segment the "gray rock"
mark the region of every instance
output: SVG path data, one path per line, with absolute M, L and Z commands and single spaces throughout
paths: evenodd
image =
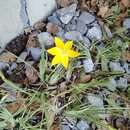
M 78 19 L 80 21 L 84 22 L 85 24 L 89 24 L 95 21 L 95 16 L 87 12 L 82 12 Z
M 83 62 L 84 69 L 86 73 L 92 72 L 94 69 L 94 64 L 92 60 L 93 59 L 85 59 Z
M 84 35 L 83 39 L 83 43 L 85 47 L 90 48 L 91 44 L 90 40 L 86 37 Z
M 104 107 L 103 103 L 103 99 L 102 98 L 92 94 L 88 94 L 87 98 L 90 104 L 97 107 Z
M 48 48 L 54 45 L 54 40 L 51 34 L 47 32 L 43 32 L 38 35 L 38 39 L 40 43 L 43 48 L 45 47 Z
M 7 67 L 9 67 L 9 64 L 5 62 L 0 61 L 0 70 L 5 69 Z
M 61 130 L 70 130 L 70 127 L 67 125 L 62 125 L 61 128 Z
M 108 90 L 115 91 L 117 86 L 117 83 L 115 79 L 111 77 L 109 80 L 108 87 L 107 85 Z
M 86 33 L 88 28 L 87 27 L 85 23 L 79 20 L 78 19 L 77 24 L 76 30 L 79 32 L 83 35 Z
M 129 29 L 130 27 L 130 18 L 126 18 L 123 23 L 123 27 L 126 27 L 124 28 Z
M 128 83 L 126 78 L 119 77 L 121 78 L 118 80 L 117 81 L 117 88 L 124 90 L 126 90 L 128 86 Z
M 90 38 L 91 40 L 93 39 L 100 40 L 98 41 L 102 40 L 102 36 L 103 38 L 102 33 L 100 26 L 95 26 L 91 28 L 90 28 L 87 33 L 86 36 Z
M 77 27 L 76 24 L 72 24 L 70 23 L 65 26 L 65 31 L 68 31 L 66 32 L 71 31 L 75 31 Z
M 61 22 L 60 21 L 57 17 L 56 15 L 52 15 L 54 16 L 49 16 L 48 19 L 49 22 L 56 24 L 60 26 L 61 26 Z
M 62 23 L 67 24 L 68 24 L 75 14 L 76 10 L 77 4 L 73 4 L 71 5 L 68 7 L 67 7 L 57 10 L 57 14 L 60 19 L 62 22 Z
M 89 125 L 86 121 L 82 120 L 81 121 L 77 123 L 77 128 L 80 130 L 89 130 Z
M 30 47 L 29 49 L 28 47 L 28 51 L 31 55 L 34 60 L 37 61 L 40 59 L 41 53 L 41 49 L 39 47 L 35 48 L 34 47 Z
M 76 31 L 68 31 L 70 32 L 66 32 L 65 35 L 64 35 L 67 40 L 73 40 L 78 42 L 83 40 L 82 34 L 80 32 Z
M 130 73 L 130 69 L 128 64 L 126 62 L 123 66 L 125 70 L 129 75 Z
M 111 71 L 116 71 L 125 72 L 123 66 L 122 68 L 119 62 L 110 62 L 109 65 Z
M 43 19 L 45 20 L 47 16 L 51 14 L 52 12 L 53 11 L 54 11 L 57 5 L 56 6 L 56 1 L 54 0 L 26 0 L 27 6 L 26 4 L 27 8 L 27 12 L 30 22 L 31 26 L 32 25 L 38 21 L 42 19 Z
M 24 27 L 28 26 L 28 22 L 27 24 L 28 19 L 25 18 L 27 18 L 25 12 L 24 14 L 25 7 L 23 7 L 23 2 L 22 2 L 19 0 L 12 0 L 14 1 L 6 0 L 1 0 L 0 3 L 0 7 L 1 5 L 0 10 L 0 47 L 4 48 L 10 40 L 11 40 L 22 32 Z
M 13 62 L 10 68 L 8 69 L 12 71 L 13 70 L 17 68 L 17 63 Z

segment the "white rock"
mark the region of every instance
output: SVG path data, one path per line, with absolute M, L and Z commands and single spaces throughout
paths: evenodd
M 0 47 L 5 47 L 7 43 L 22 32 L 24 26 L 25 28 L 28 24 L 28 20 L 25 13 L 24 2 L 19 0 L 0 0 Z
M 88 94 L 87 98 L 90 104 L 94 105 L 92 106 L 100 107 L 104 107 L 103 102 L 103 100 L 99 97 L 92 94 Z
M 51 14 L 51 13 L 56 7 L 56 1 L 54 0 L 27 0 L 27 11 L 30 22 L 31 26 L 32 25 L 38 21 L 42 19 L 46 19 L 47 16 Z
M 82 120 L 81 121 L 77 123 L 77 128 L 80 130 L 88 130 L 89 129 L 89 125 L 86 121 Z
M 83 64 L 85 72 L 88 73 L 92 71 L 93 71 L 94 67 L 94 65 L 92 59 L 87 59 L 83 61 Z

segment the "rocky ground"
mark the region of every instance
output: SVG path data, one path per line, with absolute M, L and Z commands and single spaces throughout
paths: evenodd
M 77 0 L 57 0 L 56 2 L 53 0 L 39 3 L 34 0 L 25 1 L 21 3 L 22 5 L 22 16 L 20 9 L 15 15 L 16 19 L 15 24 L 10 27 L 8 22 L 6 28 L 0 31 L 1 44 L 0 65 L 0 85 L 1 83 L 0 96 L 1 99 L 0 104 L 0 130 L 40 130 L 44 129 L 53 130 L 124 130 L 130 130 L 130 48 L 130 5 L 123 1 L 106 2 L 102 0 L 98 2 L 93 0 L 87 2 L 83 0 L 75 1 Z M 66 71 L 62 66 L 50 67 L 52 57 L 48 54 L 46 50 L 54 46 L 54 37 L 59 37 L 64 41 L 73 40 L 76 48 L 81 54 L 81 56 L 71 61 L 71 64 Z M 0 29 L 5 24 L 1 20 L 0 25 Z M 37 11 L 34 10 L 34 5 L 39 7 Z M 40 6 L 44 4 L 46 8 Z M 45 11 L 44 14 L 38 12 Z M 23 27 L 24 31 L 22 32 Z

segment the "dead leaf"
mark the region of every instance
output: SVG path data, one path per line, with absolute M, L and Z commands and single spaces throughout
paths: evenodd
M 38 45 L 38 43 L 35 32 L 34 34 L 31 34 L 28 39 L 26 46 L 27 48 L 30 47 L 37 47 Z
M 107 5 L 105 6 L 101 6 L 99 9 L 99 11 L 97 15 L 102 17 L 103 19 L 105 17 L 109 9 Z
M 34 28 L 35 28 L 37 32 L 41 32 L 45 30 L 44 29 L 46 25 L 43 21 L 41 21 L 37 22 L 35 25 L 34 23 Z
M 37 71 L 36 73 L 31 67 L 27 67 L 26 69 L 26 73 L 25 71 L 28 81 L 29 80 L 30 83 L 35 83 L 38 79 Z
M 122 4 L 126 7 L 130 7 L 130 0 L 121 0 L 121 4 Z
M 60 130 L 59 122 L 57 123 L 52 125 L 50 129 L 51 130 Z
M 16 59 L 15 55 L 12 54 L 7 52 L 8 53 L 4 53 L 0 55 L 0 61 L 5 62 L 14 62 Z
M 129 61 L 130 61 L 130 52 L 128 51 L 127 51 L 123 53 L 122 56 L 124 60 Z
M 31 34 L 33 31 L 33 27 L 28 27 L 24 28 L 25 35 L 26 34 Z
M 24 104 L 24 102 L 22 101 L 19 102 L 18 100 L 17 102 L 9 103 L 6 107 L 6 108 L 9 112 L 14 113 L 18 111 L 16 110 L 18 110 L 25 107 Z
M 66 7 L 70 4 L 70 0 L 57 0 L 58 5 L 60 5 L 62 7 Z

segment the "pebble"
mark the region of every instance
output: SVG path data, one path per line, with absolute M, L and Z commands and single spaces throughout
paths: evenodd
M 102 37 L 102 32 L 100 26 L 95 26 L 91 28 L 90 28 L 87 33 L 86 36 L 92 40 L 93 39 L 95 39 L 101 41 L 103 36 Z
M 61 130 L 70 130 L 70 127 L 67 125 L 62 125 L 61 128 Z
M 41 49 L 39 47 L 35 48 L 33 47 L 31 47 L 27 49 L 28 51 L 28 53 L 29 51 L 31 55 L 34 60 L 37 61 L 40 59 L 41 53 Z
M 80 130 L 89 130 L 89 125 L 86 121 L 82 120 L 81 121 L 77 123 L 77 128 Z
M 95 16 L 85 11 L 86 12 L 82 12 L 78 19 L 80 21 L 84 22 L 85 24 L 89 24 L 95 21 Z
M 90 40 L 86 37 L 84 35 L 83 39 L 83 43 L 85 47 L 90 48 L 91 44 Z
M 92 60 L 93 59 L 87 59 L 83 61 L 83 63 L 84 69 L 86 73 L 92 72 L 94 68 L 94 64 Z
M 18 63 L 13 62 L 10 68 L 8 69 L 12 71 L 12 70 L 16 69 L 18 65 L 16 64 Z
M 123 66 L 122 68 L 119 62 L 110 62 L 109 65 L 111 71 L 116 71 L 125 72 Z
M 128 86 L 127 79 L 125 78 L 120 77 L 119 81 L 118 79 L 117 82 L 117 88 L 124 90 L 126 90 Z
M 56 36 L 60 37 L 62 40 L 65 40 L 64 33 L 65 31 L 60 27 L 59 26 L 59 30 L 56 34 Z
M 0 61 L 0 70 L 4 69 L 9 66 L 8 63 Z
M 62 22 L 62 23 L 67 24 L 69 23 L 75 14 L 77 6 L 77 4 L 73 4 L 69 6 L 61 9 L 57 10 L 57 15 L 60 19 Z
M 83 35 L 86 33 L 88 28 L 87 27 L 84 22 L 78 20 L 77 23 L 77 25 L 76 30 L 82 34 Z
M 48 32 L 54 34 L 58 32 L 59 30 L 58 25 L 57 25 L 53 23 L 49 22 L 46 27 L 47 31 Z
M 48 17 L 48 21 L 50 22 L 58 25 L 61 26 L 61 22 L 60 21 L 56 15 L 57 14 L 53 14 L 53 15 Z
M 38 35 L 38 39 L 40 43 L 43 48 L 46 47 L 44 48 L 48 48 L 54 45 L 54 40 L 51 34 L 47 32 L 43 32 Z
M 116 80 L 112 77 L 109 79 L 108 88 L 108 90 L 113 91 L 115 91 L 117 86 Z
M 129 29 L 130 27 L 130 18 L 126 18 L 123 23 L 123 27 L 126 27 L 124 28 Z
M 65 35 L 64 35 L 67 40 L 73 40 L 78 42 L 83 40 L 82 34 L 80 32 L 76 31 L 68 31 L 70 32 L 66 32 Z
M 100 107 L 104 107 L 103 103 L 103 99 L 98 96 L 94 95 L 89 93 L 87 97 L 88 100 L 90 104 L 94 105 L 92 106 Z

